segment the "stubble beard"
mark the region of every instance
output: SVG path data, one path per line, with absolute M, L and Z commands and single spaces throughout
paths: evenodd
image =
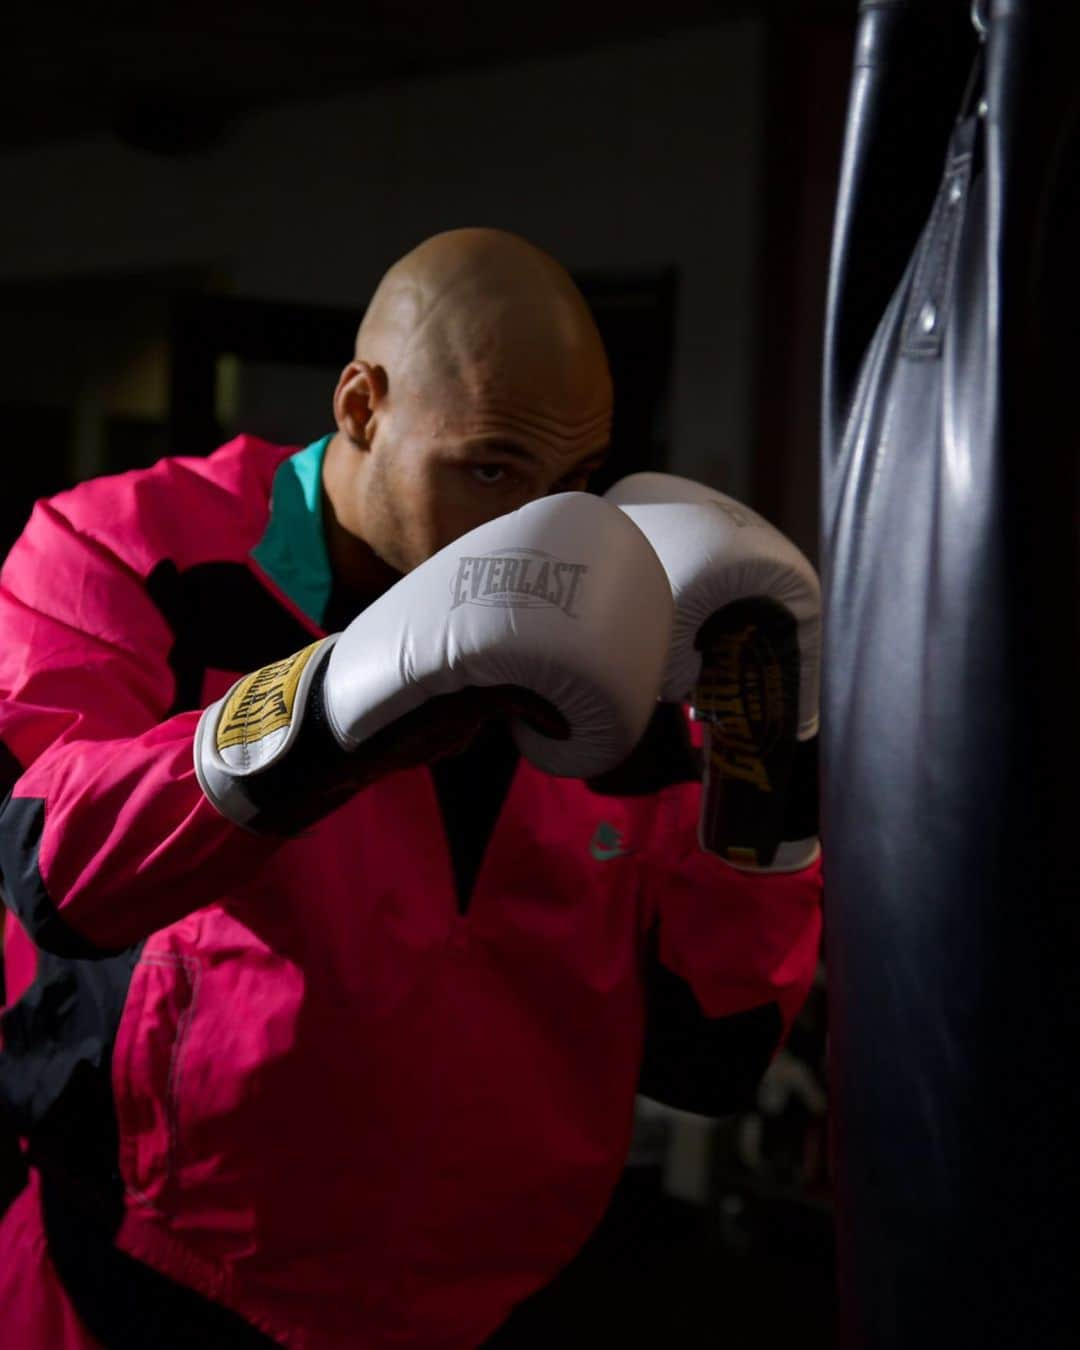
M 383 564 L 404 576 L 414 566 L 405 554 L 408 538 L 406 522 L 399 505 L 399 497 L 390 481 L 385 467 L 377 459 L 373 464 L 367 492 L 367 513 L 368 519 L 367 542 L 372 551 Z

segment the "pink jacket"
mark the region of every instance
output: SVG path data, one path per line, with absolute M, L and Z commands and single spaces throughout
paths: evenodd
M 465 914 L 457 906 L 443 822 L 428 769 L 400 773 L 363 792 L 304 837 L 281 843 L 249 835 L 220 818 L 202 796 L 191 766 L 197 713 L 243 671 L 293 651 L 317 636 L 330 582 L 317 503 L 322 441 L 299 453 L 242 436 L 206 459 L 172 459 L 42 501 L 0 575 L 0 770 L 0 866 L 8 915 L 0 1098 L 40 1167 L 117 1207 L 116 1246 L 298 1350 L 412 1345 L 447 1350 L 476 1346 L 524 1298 L 570 1259 L 601 1216 L 625 1159 L 647 1032 L 671 1059 L 660 1076 L 675 1082 L 684 1047 L 690 1105 L 709 1110 L 709 1036 L 735 1014 L 773 1007 L 776 1033 L 789 1024 L 808 990 L 819 946 L 819 869 L 762 878 L 738 873 L 695 846 L 699 786 L 682 781 L 638 797 L 608 797 L 518 763 Z M 692 1002 L 702 1040 L 650 1031 L 649 959 Z M 0 1269 L 32 1260 L 25 1196 L 0 1223 Z M 0 1279 L 0 1326 L 37 1317 L 35 1297 Z M 64 1330 L 55 1350 L 94 1343 Z

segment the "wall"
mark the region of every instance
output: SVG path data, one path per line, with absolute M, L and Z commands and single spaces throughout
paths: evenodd
M 764 43 L 763 23 L 744 19 L 663 39 L 498 70 L 464 73 L 268 110 L 239 123 L 211 154 L 180 160 L 158 159 L 103 139 L 0 156 L 8 208 L 0 222 L 0 281 L 187 269 L 216 278 L 235 294 L 361 306 L 388 262 L 430 232 L 462 224 L 495 224 L 528 235 L 575 270 L 620 272 L 677 265 L 682 277 L 672 409 L 673 468 L 744 494 L 748 490 Z M 357 51 L 359 74 L 378 53 Z M 18 356 L 6 378 L 18 377 Z

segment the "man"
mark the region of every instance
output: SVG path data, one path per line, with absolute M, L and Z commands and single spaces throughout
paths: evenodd
M 0 734 L 8 795 L 0 815 L 0 868 L 9 909 L 0 1101 L 26 1146 L 31 1172 L 0 1223 L 0 1321 L 23 1347 L 286 1345 L 311 1350 L 402 1345 L 451 1350 L 474 1346 L 573 1255 L 600 1217 L 624 1162 L 638 1085 L 694 1110 L 725 1111 L 751 1089 L 810 985 L 819 937 L 816 847 L 783 872 L 740 871 L 697 847 L 698 767 L 674 703 L 651 717 L 668 658 L 673 583 L 645 539 L 649 518 L 580 493 L 607 448 L 612 395 L 604 351 L 584 303 L 562 268 L 522 240 L 492 230 L 437 235 L 394 266 L 378 288 L 333 398 L 336 433 L 296 453 L 243 437 L 211 456 L 88 484 L 39 507 L 3 570 Z

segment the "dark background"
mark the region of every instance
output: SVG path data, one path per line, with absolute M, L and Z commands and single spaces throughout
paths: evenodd
M 203 454 L 239 429 L 302 443 L 329 430 L 329 396 L 366 300 L 385 267 L 428 233 L 468 223 L 514 228 L 557 255 L 577 276 L 601 323 L 617 380 L 612 478 L 646 465 L 698 477 L 755 504 L 816 558 L 820 340 L 832 208 L 851 58 L 856 0 L 595 5 L 441 6 L 414 0 L 214 5 L 168 1 L 152 6 L 21 12 L 8 21 L 0 96 L 0 303 L 2 307 L 0 552 L 12 541 L 36 498 L 87 476 L 143 465 L 168 452 Z M 606 1221 L 581 1257 L 496 1339 L 499 1346 L 832 1344 L 831 1200 L 825 1155 L 824 988 L 818 988 L 754 1110 L 719 1125 L 642 1105 L 631 1165 Z

